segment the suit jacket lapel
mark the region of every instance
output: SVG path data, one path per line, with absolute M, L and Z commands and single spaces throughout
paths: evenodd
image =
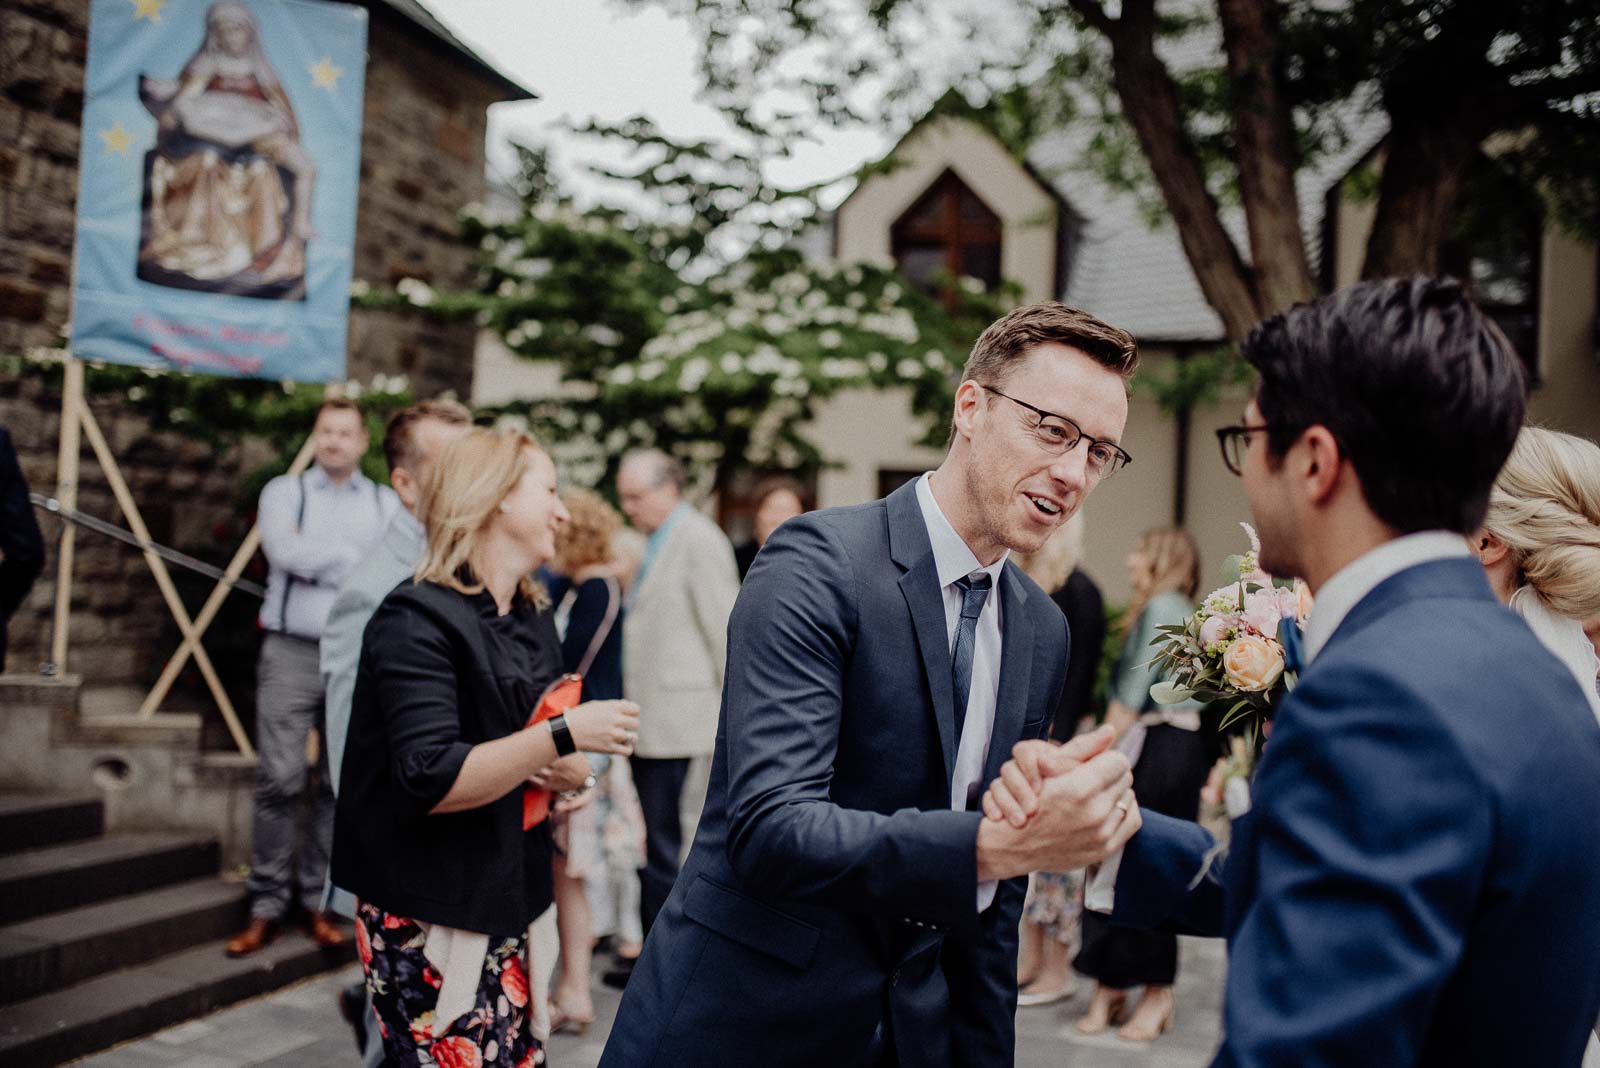
M 1026 609 L 1025 592 L 1016 565 L 1009 561 L 1001 572 L 1002 642 L 1002 658 L 993 730 L 983 779 L 985 785 L 998 774 L 1001 766 L 1010 756 L 1010 750 L 1020 736 L 1026 717 L 1034 646 L 1033 619 Z
M 891 558 L 906 571 L 898 582 L 908 606 L 932 699 L 947 783 L 953 774 L 955 755 L 955 719 L 951 664 L 944 606 L 935 561 L 913 481 L 887 497 Z

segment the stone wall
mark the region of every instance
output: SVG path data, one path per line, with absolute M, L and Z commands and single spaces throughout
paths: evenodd
M 470 283 L 474 254 L 458 242 L 455 213 L 484 194 L 486 108 L 506 92 L 455 52 L 378 2 L 371 11 L 354 277 L 383 286 L 411 276 L 443 288 Z M 88 13 L 86 0 L 7 0 L 0 12 L 0 354 L 59 345 L 67 321 Z M 241 501 L 241 479 L 268 458 L 250 447 L 219 456 L 202 443 L 171 432 L 154 433 L 139 417 L 96 406 L 97 413 L 155 538 L 202 557 L 225 560 L 249 526 L 248 501 Z M 92 533 L 80 533 L 73 604 L 72 669 L 85 675 L 87 685 L 150 682 L 177 643 L 177 633 L 138 552 Z M 419 397 L 452 389 L 465 398 L 471 392 L 475 327 L 471 323 L 439 324 L 414 313 L 355 310 L 350 318 L 349 376 L 405 373 Z M 54 493 L 60 402 L 59 393 L 34 375 L 0 382 L 0 419 L 17 441 L 24 473 L 35 491 Z M 48 650 L 54 552 L 44 576 L 11 627 L 12 670 L 31 670 Z M 249 664 L 232 665 L 250 645 L 246 599 L 235 594 L 219 638 L 219 672 L 248 679 Z M 122 522 L 108 487 L 85 445 L 80 508 Z M 208 584 L 186 581 L 185 597 L 198 602 Z M 41 523 L 53 544 L 55 523 Z

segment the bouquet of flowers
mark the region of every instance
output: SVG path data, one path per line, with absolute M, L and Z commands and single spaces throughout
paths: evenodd
M 1250 538 L 1251 548 L 1240 558 L 1237 580 L 1210 593 L 1186 622 L 1157 628 L 1161 634 L 1153 644 L 1159 649 L 1154 663 L 1166 678 L 1150 690 L 1157 703 L 1170 704 L 1192 699 L 1208 702 L 1228 700 L 1232 702 L 1221 723 L 1222 730 L 1253 712 L 1265 717 L 1284 693 L 1294 688 L 1295 674 L 1287 671 L 1278 629 L 1282 623 L 1302 629 L 1313 602 L 1309 588 L 1301 580 L 1278 580 L 1259 568 L 1260 542 L 1253 527 L 1241 523 Z

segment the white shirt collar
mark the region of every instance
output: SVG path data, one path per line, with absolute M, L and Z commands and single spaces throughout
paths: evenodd
M 1385 580 L 1408 568 L 1430 561 L 1470 556 L 1466 539 L 1461 535 L 1439 529 L 1406 535 L 1383 544 L 1367 552 L 1341 569 L 1316 592 L 1313 609 L 1307 621 L 1302 648 L 1307 663 L 1320 652 L 1351 610 L 1369 593 Z
M 335 487 L 333 481 L 324 468 L 319 464 L 314 463 L 307 471 L 307 477 L 310 487 L 319 491 Z M 339 488 L 349 491 L 360 488 L 367 480 L 358 466 L 351 475 Z
M 986 567 L 982 566 L 962 537 L 957 533 L 940 508 L 931 489 L 931 472 L 925 474 L 917 481 L 916 492 L 934 555 L 936 569 L 941 589 L 963 577 L 980 571 L 988 574 L 997 589 L 999 584 L 1000 574 L 1009 555 L 1009 550 L 1005 551 L 994 563 Z

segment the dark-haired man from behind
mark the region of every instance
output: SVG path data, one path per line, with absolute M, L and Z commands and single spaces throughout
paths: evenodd
M 1285 641 L 1298 682 L 1281 704 L 1253 786 L 1253 810 L 1234 823 L 1227 861 L 1212 860 L 1213 839 L 1197 825 L 1151 813 L 1114 864 L 1114 887 L 1090 883 L 1089 908 L 1111 906 L 1114 921 L 1228 937 L 1230 955 L 1219 1066 L 1577 1066 L 1600 1003 L 1600 728 L 1577 684 L 1520 619 L 1498 604 L 1464 538 L 1481 524 L 1494 478 L 1516 438 L 1525 410 L 1520 364 L 1505 339 L 1452 279 L 1366 282 L 1273 318 L 1253 331 L 1242 350 L 1260 378 L 1242 425 L 1220 432 L 1227 464 L 1241 475 L 1261 539 L 1260 565 L 1274 574 L 1303 576 L 1317 596 L 1302 642 Z M 1050 766 L 1050 756 L 1023 750 L 1017 764 Z

